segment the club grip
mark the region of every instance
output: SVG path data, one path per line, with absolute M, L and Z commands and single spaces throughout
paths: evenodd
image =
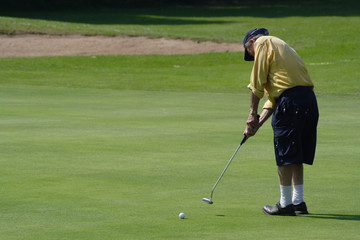
M 244 136 L 240 144 L 241 145 L 245 143 L 247 139 L 247 137 L 244 133 Z

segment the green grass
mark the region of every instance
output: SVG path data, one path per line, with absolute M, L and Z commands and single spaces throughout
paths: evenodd
M 281 1 L 258 4 L 244 1 L 236 6 L 167 6 L 142 9 L 94 9 L 82 10 L 39 11 L 21 12 L 0 10 L 1 17 L 0 30 L 7 33 L 26 32 L 53 33 L 68 33 L 116 35 L 122 34 L 129 35 L 146 35 L 156 37 L 177 37 L 181 38 L 210 39 L 221 41 L 241 41 L 245 30 L 260 26 L 274 26 L 270 32 L 281 36 L 285 35 L 293 39 L 297 43 L 312 46 L 307 37 L 311 36 L 315 39 L 321 38 L 332 27 L 341 26 L 348 21 L 359 21 L 359 2 L 348 0 L 329 0 L 326 5 L 320 0 L 299 2 L 289 1 Z M 332 37 L 340 36 L 341 31 L 332 31 Z M 317 31 L 321 21 L 322 31 Z M 360 32 L 355 27 L 353 32 Z M 349 41 L 345 37 L 342 41 Z M 294 26 L 294 21 L 296 21 L 296 29 Z M 347 35 L 353 34 L 346 31 Z
M 164 56 L 158 55 L 134 57 L 135 56 L 101 56 L 79 57 L 7 59 L 2 61 L 0 76 L 0 83 L 5 84 L 19 84 L 39 86 L 52 86 L 85 88 L 89 87 L 118 89 L 176 91 L 190 90 L 197 91 L 210 91 L 237 92 L 241 87 L 239 84 L 239 75 L 244 75 L 243 80 L 244 85 L 248 80 L 248 74 L 241 74 L 239 67 L 243 54 L 229 53 L 227 54 L 181 55 L 171 56 Z
M 98 89 L 94 88 L 79 89 L 73 88 L 16 85 L 1 87 L 2 116 L 1 121 L 2 150 L 0 154 L 2 183 L 0 208 L 2 213 L 0 219 L 3 239 L 239 239 L 277 239 L 281 238 L 308 239 L 355 239 L 358 233 L 359 212 L 357 208 L 359 197 L 358 185 L 359 125 L 359 107 L 352 97 L 339 96 L 334 99 L 328 96 L 319 96 L 320 118 L 317 158 L 314 167 L 306 167 L 306 198 L 312 215 L 293 218 L 275 218 L 262 215 L 261 205 L 275 203 L 279 196 L 273 156 L 271 129 L 268 124 L 242 147 L 215 193 L 213 206 L 201 202 L 201 197 L 208 197 L 212 186 L 240 140 L 248 107 L 248 94 L 154 91 Z M 186 220 L 180 220 L 176 215 L 183 210 L 187 215 Z
M 201 198 L 209 196 L 212 187 L 239 143 L 248 113 L 249 94 L 247 86 L 252 64 L 242 60 L 242 53 L 222 53 L 164 56 L 101 56 L 77 57 L 0 58 L 0 99 L 1 105 L 0 150 L 0 211 L 1 239 L 47 239 L 82 239 L 86 240 L 105 239 L 357 239 L 360 216 L 359 166 L 360 142 L 358 135 L 360 130 L 358 29 L 350 27 L 359 23 L 359 16 L 355 7 L 357 3 L 343 4 L 335 0 L 320 9 L 320 1 L 311 1 L 312 10 L 306 11 L 308 5 L 261 5 L 261 10 L 250 15 L 240 8 L 200 8 L 180 8 L 140 10 L 110 10 L 58 13 L 9 13 L 0 18 L 0 29 L 4 32 L 26 32 L 102 34 L 125 34 L 163 36 L 211 39 L 221 41 L 237 41 L 254 23 L 266 25 L 274 33 L 293 45 L 305 61 L 316 87 L 320 111 L 317 154 L 314 166 L 305 166 L 305 196 L 311 215 L 287 218 L 266 216 L 261 211 L 263 204 L 275 204 L 279 196 L 272 142 L 272 130 L 269 122 L 241 148 L 215 192 L 213 206 L 202 203 Z M 178 219 L 179 212 L 185 212 L 186 220 Z M 282 16 L 271 16 L 274 11 Z
M 358 1 L 329 1 L 324 6 L 323 1 L 315 0 L 303 3 L 297 2 L 279 1 L 275 3 L 267 3 L 257 4 L 245 3 L 238 6 L 226 6 L 222 7 L 212 6 L 207 7 L 195 6 L 160 7 L 151 9 L 114 9 L 42 11 L 19 12 L 0 10 L 0 32 L 7 33 L 31 33 L 103 35 L 122 35 L 181 38 L 233 42 L 241 43 L 244 35 L 248 30 L 257 27 L 265 27 L 269 29 L 270 33 L 283 39 L 296 49 L 307 64 L 313 78 L 317 80 L 317 85 L 321 91 L 359 94 L 360 90 L 358 82 L 359 76 L 358 68 L 360 51 L 358 37 L 360 33 L 359 28 L 354 27 L 360 24 L 359 11 L 360 7 Z M 182 57 L 158 57 L 151 66 L 141 69 L 136 64 L 143 64 L 141 60 L 129 58 L 125 63 L 131 70 L 125 71 L 119 70 L 121 77 L 129 80 L 133 77 L 134 67 L 141 76 L 144 72 L 151 70 L 151 74 L 146 75 L 146 82 L 151 79 L 153 85 L 160 80 L 156 71 L 157 65 L 169 60 L 169 71 L 175 71 L 180 74 L 169 74 L 173 79 L 177 78 L 183 81 L 185 76 L 190 80 L 207 77 L 197 73 L 196 66 L 191 73 L 189 69 L 193 63 L 197 64 L 196 60 L 189 60 L 185 66 L 187 70 L 173 68 Z M 232 55 L 224 60 L 226 64 L 239 65 L 238 71 L 243 79 L 248 79 L 249 63 L 243 63 L 240 54 L 238 59 Z M 215 69 L 218 62 L 212 62 L 207 72 L 215 73 L 217 82 L 220 74 L 228 78 L 227 67 L 223 70 Z M 193 58 L 187 58 L 200 60 L 199 64 L 203 64 L 203 70 L 208 62 L 205 57 Z M 131 87 L 132 83 L 122 81 L 120 85 Z M 112 74 L 105 71 L 105 75 Z M 185 72 L 190 75 L 181 75 Z M 230 87 L 226 86 L 221 89 Z
M 62 87 L 91 88 L 106 88 L 122 90 L 145 90 L 178 91 L 223 92 L 235 93 L 240 92 L 248 92 L 246 85 L 248 84 L 252 63 L 243 61 L 243 53 L 212 53 L 210 54 L 164 56 L 159 55 L 139 56 L 100 56 L 78 57 L 52 57 L 30 58 L 7 58 L 1 60 L 0 71 L 0 84 Z M 360 93 L 359 74 L 357 70 L 359 58 L 350 61 L 334 60 L 337 62 L 326 64 L 305 61 L 310 73 L 315 82 L 317 93 L 341 95 L 352 95 L 358 98 Z M 346 69 L 352 69 L 351 73 Z

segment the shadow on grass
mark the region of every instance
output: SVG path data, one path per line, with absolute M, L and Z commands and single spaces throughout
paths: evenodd
M 109 24 L 132 25 L 176 25 L 199 24 L 221 24 L 241 21 L 236 19 L 224 19 L 224 17 L 256 17 L 277 18 L 293 16 L 299 16 L 303 17 L 312 16 L 360 16 L 360 1 L 346 0 L 328 0 L 325 5 L 323 0 L 304 1 L 291 1 L 267 1 L 259 3 L 247 2 L 232 6 L 169 6 L 146 8 L 115 8 L 111 9 L 107 8 L 67 10 L 55 11 L 57 10 L 38 11 L 32 10 L 28 11 L 4 10 L 0 10 L 0 15 L 3 16 L 34 19 L 91 24 Z
M 312 213 L 307 215 L 303 215 L 301 216 L 306 217 L 320 219 L 326 219 L 341 220 L 358 221 L 360 221 L 360 215 L 355 215 L 337 214 L 320 214 Z

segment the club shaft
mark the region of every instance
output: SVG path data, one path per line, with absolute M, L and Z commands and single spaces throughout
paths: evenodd
M 227 164 L 220 176 L 213 187 L 211 193 L 210 201 L 211 201 L 213 194 L 214 191 L 217 185 L 220 181 L 227 169 L 231 163 L 233 159 L 237 153 L 241 146 L 247 139 L 246 135 L 245 134 L 241 142 L 236 149 L 234 153 Z

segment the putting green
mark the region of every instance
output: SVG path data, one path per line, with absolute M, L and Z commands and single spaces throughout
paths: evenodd
M 305 168 L 305 195 L 311 215 L 286 218 L 265 216 L 261 211 L 263 204 L 274 204 L 278 199 L 279 193 L 272 147 L 272 133 L 269 124 L 265 125 L 254 138 L 250 139 L 242 146 L 215 192 L 213 205 L 203 203 L 201 199 L 209 195 L 212 187 L 241 139 L 248 108 L 248 94 L 144 91 L 18 86 L 3 86 L 0 91 L 2 105 L 1 132 L 2 149 L 0 156 L 2 166 L 1 215 L 2 236 L 7 239 L 179 239 L 239 239 L 277 239 L 282 238 L 305 239 L 352 239 L 357 238 L 359 215 L 356 211 L 359 197 L 356 187 L 359 181 L 358 170 L 359 140 L 357 136 L 359 112 L 357 103 L 350 97 L 337 97 L 337 102 L 331 97 L 319 95 L 320 116 L 318 149 L 314 166 Z M 180 211 L 187 215 L 184 220 L 178 218 Z

